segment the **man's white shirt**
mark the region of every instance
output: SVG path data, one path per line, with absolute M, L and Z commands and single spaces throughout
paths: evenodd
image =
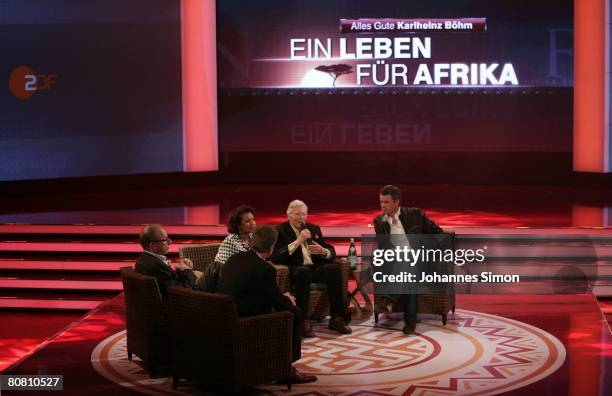
M 288 251 L 290 255 L 299 247 L 301 248 L 302 253 L 303 257 L 303 265 L 312 265 L 313 263 L 312 257 L 308 250 L 308 245 L 305 241 L 300 247 L 295 243 L 298 241 L 294 241 L 288 245 Z M 290 224 L 297 238 L 302 230 L 297 229 Z M 325 249 L 326 253 L 323 257 L 328 259 L 331 257 L 331 253 L 329 249 Z
M 406 235 L 406 233 L 401 222 L 399 218 L 400 209 L 399 207 L 393 215 L 384 215 L 383 220 L 390 224 L 390 240 L 393 245 L 402 247 L 407 246 L 410 250 L 410 244 Z

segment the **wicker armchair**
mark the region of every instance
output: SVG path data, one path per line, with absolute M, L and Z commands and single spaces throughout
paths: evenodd
M 307 317 L 315 319 L 322 319 L 329 315 L 329 297 L 325 285 L 314 283 L 311 286 L 309 301 L 309 311 Z M 277 282 L 282 293 L 291 291 L 288 266 L 273 264 L 277 270 Z M 348 291 L 349 269 L 349 264 L 347 260 L 343 259 L 337 259 L 334 261 L 338 266 L 339 264 L 342 275 L 342 281 L 343 295 L 345 299 L 345 303 L 348 304 Z
M 214 244 L 209 244 L 186 246 L 182 246 L 179 250 L 180 258 L 188 258 L 192 261 L 194 265 L 193 269 L 197 271 L 205 272 L 208 265 L 213 262 L 218 251 L 220 243 L 212 243 Z
M 141 358 L 148 372 L 153 376 L 157 369 L 169 366 L 170 360 L 170 340 L 169 319 L 167 313 L 167 305 L 163 303 L 161 295 L 156 279 L 150 276 L 139 274 L 131 267 L 122 267 L 120 270 L 124 289 L 128 359 L 132 361 L 132 354 L 135 354 Z
M 214 261 L 220 245 L 218 242 L 213 244 L 206 244 L 200 245 L 184 246 L 179 249 L 180 258 L 187 258 L 191 259 L 194 265 L 193 269 L 205 273 L 208 266 Z M 282 290 L 284 290 L 283 285 L 287 284 L 289 275 L 287 267 L 283 266 L 275 265 L 269 262 L 271 264 L 277 269 L 277 283 Z
M 171 311 L 171 325 L 173 332 L 173 378 L 172 385 L 176 389 L 180 378 L 189 378 L 216 389 L 234 391 L 251 388 L 256 385 L 290 378 L 292 363 L 291 346 L 292 314 L 288 312 L 280 312 L 243 318 L 239 318 L 233 297 L 228 295 L 207 293 L 178 287 L 169 287 L 168 292 Z
M 446 325 L 449 311 L 451 311 L 454 315 L 455 309 L 455 297 L 454 293 L 449 293 L 447 294 L 435 294 L 417 295 L 417 313 L 421 313 L 436 314 L 441 316 L 443 325 Z M 374 298 L 374 315 L 375 323 L 379 324 L 379 314 L 389 312 L 388 307 L 392 313 L 403 312 L 403 308 L 402 304 L 391 298 L 375 295 Z
M 180 258 L 190 258 L 194 264 L 194 269 L 205 273 L 209 264 L 213 262 L 219 248 L 220 244 L 216 243 L 214 244 L 209 244 L 186 246 L 181 247 L 179 251 Z M 327 292 L 321 284 L 313 284 L 310 292 L 309 309 L 308 318 L 322 319 L 329 314 L 329 300 Z M 270 262 L 277 269 L 277 283 L 282 292 L 291 291 L 290 287 L 289 272 L 287 266 L 275 264 Z M 343 296 L 345 296 L 347 305 L 349 271 L 349 265 L 347 261 L 342 259 L 336 259 L 335 262 L 340 266 L 342 274 Z
M 268 263 L 272 265 L 276 270 L 276 282 L 280 290 L 284 293 L 290 289 L 289 282 L 290 282 L 289 275 L 289 270 L 287 266 L 282 265 L 278 265 L 268 261 Z
M 417 295 L 417 313 L 437 314 L 441 316 L 443 325 L 447 323 L 448 312 L 451 311 L 454 315 L 455 309 L 455 290 L 454 285 L 450 284 L 447 289 L 437 293 L 423 294 Z M 402 304 L 392 298 L 385 296 L 374 295 L 374 315 L 375 323 L 378 324 L 380 313 L 390 312 L 403 312 L 403 308 Z M 454 232 L 446 233 L 449 237 L 447 241 L 451 244 L 447 248 L 454 249 L 454 241 L 455 237 Z

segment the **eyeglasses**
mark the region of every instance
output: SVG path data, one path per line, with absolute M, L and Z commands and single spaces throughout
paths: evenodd
M 172 242 L 173 241 L 169 238 L 165 238 L 167 239 L 156 240 L 150 241 L 153 242 L 160 243 L 164 243 L 164 242 L 168 244 L 171 244 Z

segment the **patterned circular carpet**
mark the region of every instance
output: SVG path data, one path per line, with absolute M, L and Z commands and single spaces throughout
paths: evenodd
M 316 374 L 319 379 L 314 383 L 294 386 L 290 393 L 285 386 L 267 385 L 258 388 L 262 394 L 310 395 L 413 395 L 430 394 L 493 395 L 522 387 L 548 376 L 562 365 L 566 355 L 564 346 L 552 335 L 538 328 L 512 319 L 472 311 L 458 310 L 445 327 L 439 320 L 424 320 L 418 324 L 416 335 L 407 337 L 401 333 L 403 321 L 381 320 L 380 327 L 375 327 L 372 319 L 359 323 L 352 322 L 353 334 L 343 336 L 330 331 L 322 324 L 314 327 L 318 337 L 304 340 L 302 359 L 295 364 L 302 372 Z M 138 358 L 128 362 L 126 348 L 126 332 L 122 331 L 103 340 L 94 350 L 91 357 L 94 368 L 107 379 L 136 391 L 152 395 L 207 394 L 195 384 L 183 380 L 176 392 L 171 387 L 169 378 L 151 379 L 138 363 Z

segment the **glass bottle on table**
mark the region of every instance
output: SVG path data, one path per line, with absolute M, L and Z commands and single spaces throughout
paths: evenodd
M 348 252 L 348 259 L 349 265 L 351 269 L 355 269 L 357 265 L 357 253 L 354 238 L 351 238 L 349 247 Z

